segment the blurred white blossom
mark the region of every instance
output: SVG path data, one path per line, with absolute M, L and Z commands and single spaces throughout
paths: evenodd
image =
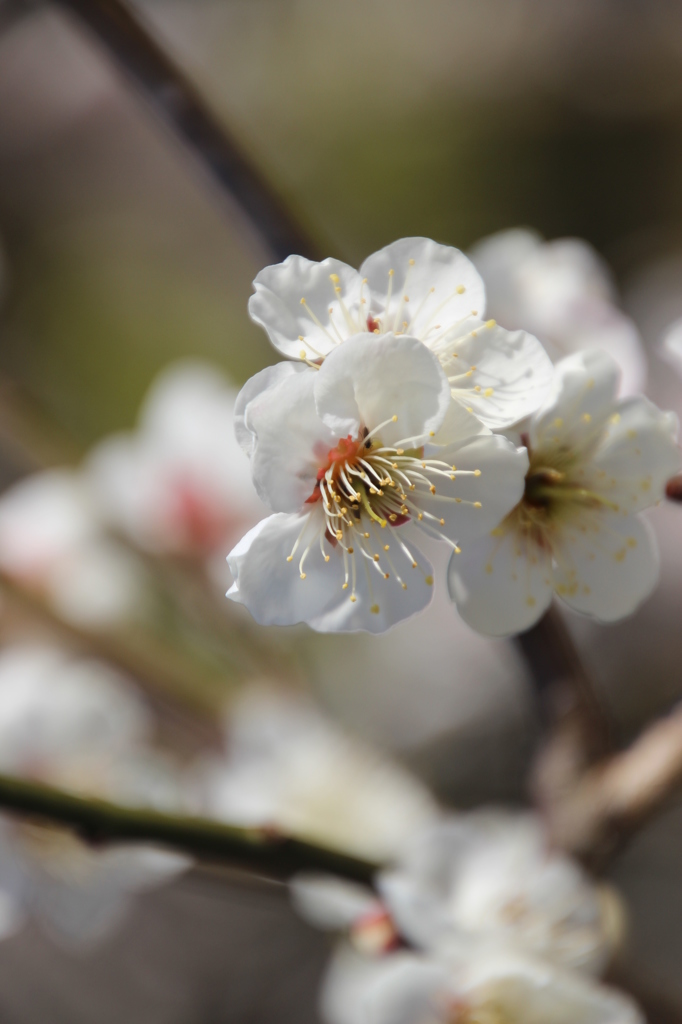
M 103 532 L 87 485 L 78 471 L 58 469 L 34 474 L 12 486 L 0 496 L 0 569 L 23 587 L 40 595 L 66 620 L 80 626 L 92 627 L 111 626 L 131 617 L 142 608 L 146 581 L 142 569 L 131 553 Z
M 325 980 L 321 1000 L 322 1017 L 327 1024 L 644 1024 L 644 1019 L 636 1005 L 624 994 L 596 983 L 579 973 L 559 969 L 541 960 L 473 945 L 439 957 L 427 957 L 407 952 L 398 952 L 382 958 L 365 959 L 343 944 L 336 952 Z
M 664 334 L 661 347 L 661 353 L 668 363 L 674 367 L 682 377 L 682 318 L 679 318 L 670 324 Z
M 179 803 L 179 779 L 172 763 L 150 746 L 151 719 L 132 686 L 118 672 L 101 662 L 73 657 L 54 647 L 18 645 L 0 652 L 0 771 L 67 789 L 80 795 L 93 795 L 129 804 L 173 807 Z M 0 880 L 18 908 L 35 917 L 59 940 L 81 944 L 96 940 L 116 925 L 124 914 L 134 891 L 164 882 L 188 865 L 187 858 L 149 847 L 119 845 L 99 850 L 91 849 L 62 829 L 4 819 L 0 825 Z
M 558 364 L 550 397 L 529 424 L 527 439 L 530 462 L 524 497 L 514 510 L 484 539 L 472 542 L 457 558 L 450 561 L 450 592 L 464 620 L 483 634 L 504 635 L 525 630 L 541 617 L 555 592 L 575 610 L 611 622 L 630 613 L 649 595 L 657 582 L 659 569 L 658 548 L 649 523 L 638 514 L 662 498 L 667 480 L 680 468 L 680 452 L 677 446 L 677 420 L 673 413 L 663 413 L 644 397 L 616 400 L 618 366 L 602 351 L 592 350 L 574 354 Z
M 451 548 L 488 532 L 521 496 L 527 463 L 526 452 L 491 432 L 451 399 L 449 383 L 437 359 L 415 338 L 368 334 L 358 334 L 329 354 L 319 370 L 288 362 L 266 369 L 247 383 L 236 404 L 237 434 L 250 457 L 255 487 L 275 514 L 257 525 L 227 558 L 236 583 L 227 595 L 245 605 L 259 623 L 283 625 L 304 621 L 321 631 L 366 630 L 377 634 L 427 606 L 433 593 L 433 568 L 417 547 L 420 530 L 447 543 Z
M 510 329 L 521 327 L 536 334 L 555 362 L 577 350 L 598 348 L 608 352 L 618 364 L 621 371 L 620 393 L 626 395 L 641 392 L 646 378 L 646 361 L 636 325 L 617 307 L 615 289 L 608 268 L 592 247 L 580 238 L 565 238 L 546 242 L 536 232 L 518 228 L 500 232 L 479 241 L 471 251 L 471 258 L 485 281 L 489 313 Z
M 492 428 L 508 426 L 537 409 L 551 378 L 551 364 L 539 341 L 524 330 L 506 331 L 492 320 L 484 321 L 485 292 L 482 280 L 469 259 L 457 249 L 420 237 L 400 239 L 368 257 L 358 271 L 331 257 L 319 263 L 291 255 L 283 263 L 263 268 L 254 281 L 255 293 L 248 302 L 251 318 L 265 329 L 273 345 L 287 357 L 317 364 L 349 337 L 365 333 L 408 335 L 421 341 L 436 355 L 446 372 L 454 401 Z
M 343 732 L 305 699 L 266 689 L 247 690 L 234 705 L 225 721 L 225 756 L 207 760 L 198 771 L 198 791 L 203 809 L 217 818 L 237 824 L 277 829 L 331 847 L 379 861 L 395 858 L 411 834 L 435 818 L 439 811 L 427 790 L 406 770 Z
M 549 849 L 548 840 L 538 816 L 492 809 L 451 816 L 413 835 L 405 847 L 397 866 L 379 877 L 379 889 L 401 935 L 420 949 L 433 950 L 454 941 L 484 941 L 518 952 L 533 954 L 559 965 L 599 974 L 607 964 L 617 935 L 618 899 L 610 890 L 596 888 L 573 859 Z
M 248 462 L 235 440 L 233 419 L 236 391 L 211 366 L 189 361 L 171 365 L 157 377 L 142 406 L 137 431 L 111 436 L 94 448 L 86 465 L 100 513 L 111 525 L 127 534 L 136 544 L 155 554 L 172 554 L 206 558 L 215 556 L 224 564 L 223 557 L 233 543 L 265 513 L 251 482 Z

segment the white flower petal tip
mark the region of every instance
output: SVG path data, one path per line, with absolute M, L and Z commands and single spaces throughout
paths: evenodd
M 546 242 L 536 232 L 517 228 L 495 234 L 478 242 L 471 251 L 472 259 L 484 279 L 488 295 L 488 314 L 510 329 L 522 327 L 538 337 L 555 361 L 581 349 L 600 349 L 609 353 L 617 362 L 621 371 L 620 394 L 624 396 L 641 392 L 646 379 L 647 365 L 643 347 L 635 324 L 617 307 L 615 291 L 609 270 L 594 249 L 581 239 L 567 238 Z
M 246 605 L 258 622 L 285 625 L 303 621 L 320 631 L 382 631 L 427 606 L 433 592 L 433 570 L 414 542 L 419 530 L 459 551 L 458 541 L 485 534 L 517 503 L 522 493 L 528 456 L 505 439 L 491 434 L 469 412 L 453 413 L 450 385 L 436 356 L 414 337 L 363 333 L 332 352 L 319 369 L 301 367 L 299 372 L 264 377 L 265 386 L 247 384 L 251 398 L 238 404 L 249 441 L 253 479 L 258 494 L 277 514 L 251 531 L 227 558 L 236 584 L 227 596 Z
M 682 377 L 682 317 L 671 323 L 665 332 L 662 339 L 660 347 L 660 354 L 663 359 L 676 369 L 676 370 Z
M 645 398 L 614 399 L 618 378 L 618 365 L 603 352 L 592 350 L 574 354 L 558 365 L 550 396 L 528 426 L 529 465 L 523 499 L 489 536 L 477 540 L 450 563 L 449 590 L 463 618 L 477 631 L 490 635 L 508 635 L 526 630 L 538 620 L 555 594 L 579 612 L 608 623 L 630 614 L 650 595 L 658 578 L 658 552 L 653 532 L 636 514 L 662 500 L 667 482 L 680 468 L 676 416 L 659 410 Z

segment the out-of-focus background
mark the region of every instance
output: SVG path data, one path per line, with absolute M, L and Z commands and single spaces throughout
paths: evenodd
M 624 310 L 637 322 L 649 359 L 647 392 L 660 406 L 682 412 L 682 382 L 657 355 L 661 333 L 682 311 L 682 6 L 674 0 L 574 0 L 569 4 L 524 0 L 364 0 L 150 0 L 135 5 L 254 161 L 328 253 L 355 265 L 374 250 L 403 235 L 425 235 L 466 250 L 485 235 L 521 224 L 550 237 L 581 236 L 611 265 Z M 79 464 L 94 444 L 113 432 L 133 429 L 142 399 L 159 372 L 178 359 L 206 360 L 238 386 L 277 356 L 245 312 L 253 276 L 268 258 L 240 214 L 151 111 L 88 31 L 56 5 L 6 2 L 0 7 L 0 236 L 4 252 L 4 296 L 0 322 L 0 478 L 7 489 L 33 470 Z M 284 892 L 195 869 L 159 891 L 145 893 L 115 935 L 86 950 L 64 947 L 33 923 L 0 944 L 0 1017 L 3 1021 L 134 1022 L 315 1021 L 315 985 L 325 957 L 325 939 L 294 918 Z M 317 636 L 305 629 L 264 631 L 274 659 L 336 719 L 365 740 L 396 754 L 452 806 L 524 801 L 528 762 L 537 738 L 536 712 L 515 646 L 471 635 L 440 593 L 425 615 L 382 638 Z M 609 628 L 569 619 L 622 742 L 682 696 L 682 521 L 679 508 L 668 507 L 653 518 L 663 550 L 661 587 L 632 620 Z M 650 983 L 682 1003 L 682 807 L 672 808 L 637 838 L 611 868 L 631 912 L 629 955 Z M 3 643 L 50 641 L 89 647 L 82 615 L 49 617 L 6 595 L 0 616 Z M 182 699 L 160 694 L 146 689 L 164 739 L 186 761 L 216 744 L 215 730 Z M 203 635 L 189 639 L 216 696 L 224 661 L 225 698 L 250 675 Z M 137 681 L 160 680 L 157 663 Z M 135 676 L 130 646 L 122 666 Z M 251 675 L 277 675 L 261 665 Z

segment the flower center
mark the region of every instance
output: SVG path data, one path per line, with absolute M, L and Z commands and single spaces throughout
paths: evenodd
M 481 476 L 481 470 L 459 470 L 443 461 L 424 457 L 423 447 L 414 448 L 383 444 L 379 435 L 390 424 L 397 422 L 398 416 L 393 417 L 369 431 L 364 427 L 356 438 L 351 435 L 340 439 L 322 460 L 313 492 L 306 500 L 307 505 L 320 506 L 324 524 L 319 534 L 319 547 L 326 563 L 331 559 L 324 547 L 325 540 L 342 551 L 345 575 L 342 589 L 350 591 L 350 601 L 356 601 L 358 565 L 363 562 L 371 595 L 371 574 L 374 570 L 385 580 L 394 579 L 405 591 L 408 586 L 397 567 L 400 560 L 407 560 L 408 566 L 421 572 L 427 585 L 433 585 L 433 579 L 419 563 L 419 556 L 410 549 L 398 529 L 388 534 L 383 533 L 386 527 L 398 528 L 413 520 L 430 535 L 446 542 L 456 551 L 461 549 L 442 531 L 446 521 L 425 507 L 426 502 L 453 502 L 481 507 L 481 502 L 468 502 L 461 498 L 437 493 L 436 483 L 444 478 L 451 481 L 460 476 Z M 300 579 L 305 579 L 304 563 L 317 537 L 304 548 L 299 564 Z M 287 561 L 292 560 L 308 528 L 308 517 Z M 378 614 L 380 605 L 373 601 L 370 610 Z

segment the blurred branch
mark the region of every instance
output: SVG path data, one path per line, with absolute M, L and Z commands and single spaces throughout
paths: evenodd
M 554 793 L 554 798 L 546 807 L 552 837 L 562 847 L 593 866 L 602 866 L 628 839 L 640 827 L 678 792 L 682 791 L 682 705 L 646 729 L 629 748 L 586 770 L 572 786 Z
M 268 878 L 284 881 L 299 871 L 327 872 L 353 881 L 371 885 L 378 866 L 355 857 L 263 829 L 249 829 L 225 825 L 206 818 L 173 815 L 152 810 L 123 807 L 100 799 L 87 799 L 47 786 L 0 774 L 0 808 L 11 813 L 70 828 L 86 841 L 95 844 L 116 842 L 155 843 L 198 858 L 225 862 Z
M 316 245 L 272 187 L 184 73 L 165 51 L 146 24 L 125 0 L 54 0 L 62 7 L 76 15 L 90 29 L 113 58 L 127 73 L 158 115 L 188 147 L 221 188 L 240 206 L 275 260 L 282 260 L 294 252 L 316 260 L 320 258 Z

